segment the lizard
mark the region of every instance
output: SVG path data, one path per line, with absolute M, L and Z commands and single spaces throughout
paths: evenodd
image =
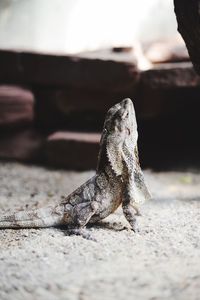
M 5 215 L 0 216 L 0 229 L 5 228 L 38 228 L 65 225 L 71 228 L 83 228 L 89 223 L 95 223 L 105 218 L 112 213 L 121 205 L 125 217 L 129 223 L 132 230 L 135 231 L 136 219 L 136 215 L 139 215 L 139 207 L 140 203 L 152 197 L 145 183 L 144 177 L 139 162 L 137 143 L 138 135 L 136 117 L 133 103 L 128 97 L 109 109 L 106 115 L 100 142 L 100 147 L 96 171 L 95 175 L 78 188 L 68 196 L 63 196 L 55 206 L 46 207 L 29 211 L 24 210 Z

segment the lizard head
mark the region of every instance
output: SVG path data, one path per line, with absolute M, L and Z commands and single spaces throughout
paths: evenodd
M 135 136 L 137 140 L 137 126 L 135 112 L 134 108 L 133 103 L 129 98 L 126 98 L 119 103 L 110 108 L 107 113 L 104 125 L 104 131 L 107 131 L 107 133 L 115 134 L 116 135 L 121 136 L 121 139 L 125 139 L 128 135 L 129 136 L 133 137 L 133 133 Z
M 128 98 L 124 99 L 124 100 L 110 108 L 107 114 L 105 119 L 103 131 L 101 139 L 101 144 L 102 152 L 104 147 L 108 160 L 113 170 L 117 176 L 122 174 L 124 166 L 124 161 L 126 157 L 126 149 L 128 149 L 129 155 L 129 160 L 134 154 L 134 150 L 137 144 L 137 136 L 138 138 L 136 118 L 134 107 L 132 101 Z M 99 164 L 101 157 L 101 150 L 100 152 L 99 159 Z

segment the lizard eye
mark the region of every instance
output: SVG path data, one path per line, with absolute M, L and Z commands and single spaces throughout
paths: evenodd
M 127 132 L 129 136 L 130 134 L 131 133 L 129 128 L 127 128 Z
M 121 116 L 122 119 L 124 119 L 128 117 L 129 113 L 128 111 L 124 111 L 122 115 Z

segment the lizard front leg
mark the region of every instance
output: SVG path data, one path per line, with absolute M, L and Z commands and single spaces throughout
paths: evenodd
M 136 216 L 139 216 L 140 214 L 139 208 L 138 208 L 136 204 L 132 204 L 133 202 L 133 200 L 131 196 L 130 190 L 128 187 L 124 189 L 122 203 L 122 207 L 125 218 L 126 218 L 130 225 L 132 230 L 135 232 L 136 230 Z

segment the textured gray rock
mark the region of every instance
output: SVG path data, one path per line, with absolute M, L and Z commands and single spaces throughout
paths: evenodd
M 193 0 L 189 2 L 186 0 L 174 0 L 174 10 L 176 15 L 178 26 L 178 30 L 183 38 L 185 42 L 191 59 L 193 63 L 195 69 L 198 74 L 200 74 L 200 57 L 199 53 L 200 47 L 200 39 L 199 32 L 200 20 L 199 22 L 200 13 L 199 9 L 200 1 L 198 0 Z
M 200 264 L 199 260 L 200 250 L 200 178 L 199 171 L 191 172 L 178 172 L 156 173 L 148 171 L 145 174 L 153 195 L 153 200 L 144 205 L 142 211 L 142 217 L 138 219 L 140 231 L 136 234 L 128 231 L 117 231 L 116 222 L 128 226 L 120 210 L 100 224 L 85 230 L 94 240 L 88 240 L 80 236 L 70 235 L 64 228 L 10 230 L 0 230 L 0 298 L 4 300 L 17 299 L 70 299 L 103 299 L 110 300 L 115 299 L 126 300 L 167 299 L 184 300 L 189 299 L 198 300 L 200 291 Z M 78 172 L 50 171 L 37 167 L 29 167 L 16 164 L 4 164 L 0 163 L 0 212 L 18 208 L 42 206 L 54 201 L 63 194 L 68 194 L 93 174 L 93 172 L 76 173 Z

